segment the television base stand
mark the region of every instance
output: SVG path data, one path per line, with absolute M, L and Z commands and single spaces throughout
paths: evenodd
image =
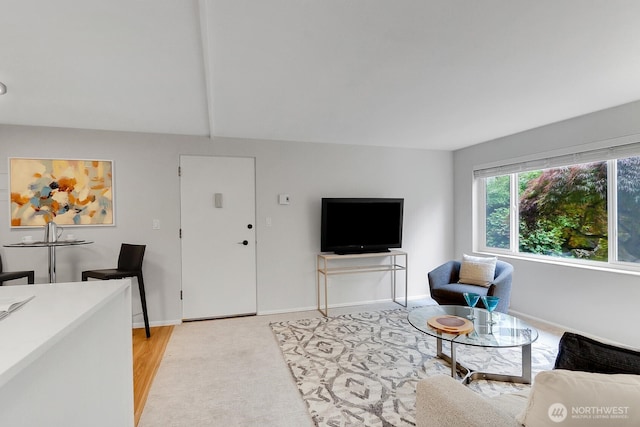
M 392 301 L 406 308 L 408 304 L 408 256 L 406 252 L 395 250 L 389 250 L 384 252 L 377 252 L 341 254 L 331 254 L 323 253 L 317 255 L 317 291 L 318 311 L 326 317 L 328 314 L 328 277 L 332 275 L 337 275 L 370 272 L 391 272 L 391 287 Z M 388 258 L 388 263 L 369 265 L 360 264 L 344 266 L 335 265 L 337 261 L 344 260 L 361 260 L 374 259 L 377 258 Z M 399 301 L 397 293 L 397 271 L 404 272 L 404 304 Z M 322 288 L 324 289 L 324 298 L 320 297 Z M 321 285 L 321 274 L 323 277 L 323 282 L 324 286 Z M 324 310 L 321 304 L 324 299 Z

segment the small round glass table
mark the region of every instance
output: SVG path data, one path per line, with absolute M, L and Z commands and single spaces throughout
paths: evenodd
M 433 305 L 413 309 L 408 315 L 408 320 L 411 325 L 420 331 L 437 339 L 437 356 L 445 360 L 451 364 L 451 376 L 457 378 L 459 373 L 463 383 L 467 384 L 474 379 L 482 379 L 514 382 L 527 384 L 531 383 L 531 345 L 538 337 L 538 331 L 527 323 L 522 320 L 504 313 L 496 312 L 490 313 L 486 310 L 461 306 L 439 305 Z M 522 347 L 522 375 L 512 375 L 475 371 L 463 365 L 456 360 L 456 345 L 467 345 L 488 348 Z M 465 334 L 448 333 L 432 327 L 427 323 L 429 319 L 442 315 L 457 316 L 463 319 L 470 320 L 473 324 L 473 331 Z M 442 348 L 442 340 L 450 342 L 451 351 L 450 356 L 443 353 Z
M 77 246 L 90 244 L 94 243 L 92 241 L 82 240 L 57 240 L 59 241 L 52 242 L 36 241 L 29 243 L 17 243 L 4 245 L 4 247 L 13 248 L 20 248 L 43 247 L 48 248 L 48 261 L 49 283 L 56 283 L 56 247 Z

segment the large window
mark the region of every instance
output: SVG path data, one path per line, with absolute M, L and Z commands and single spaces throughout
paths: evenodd
M 616 206 L 617 218 L 617 260 L 627 262 L 640 263 L 640 157 L 631 157 L 629 158 L 617 160 L 617 172 L 616 176 L 617 186 L 617 202 Z
M 517 254 L 521 256 L 560 258 L 570 262 L 625 265 L 640 267 L 640 156 L 540 168 L 516 168 L 525 170 L 507 173 L 489 173 L 479 177 L 480 201 L 479 220 L 477 229 L 481 250 L 492 252 Z
M 510 176 L 504 175 L 502 176 L 490 177 L 486 179 L 486 246 L 494 248 L 509 249 L 510 245 L 510 238 L 511 234 L 510 229 Z

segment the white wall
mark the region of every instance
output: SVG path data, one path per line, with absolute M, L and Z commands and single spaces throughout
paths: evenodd
M 179 180 L 177 172 L 180 154 L 200 155 L 247 156 L 256 158 L 258 311 L 262 313 L 296 310 L 316 307 L 315 254 L 319 251 L 320 201 L 321 197 L 405 197 L 404 249 L 410 254 L 409 296 L 428 294 L 426 277 L 427 267 L 448 259 L 453 251 L 453 183 L 453 156 L 450 152 L 220 138 L 213 140 L 200 137 L 0 125 L 0 191 L 0 240 L 2 244 L 17 242 L 24 234 L 40 238 L 41 230 L 11 230 L 8 219 L 8 157 L 91 158 L 114 160 L 116 227 L 75 228 L 73 232 L 80 238 L 94 240 L 94 244 L 81 247 L 59 249 L 57 274 L 59 282 L 80 280 L 81 270 L 114 267 L 121 242 L 147 244 L 144 271 L 150 319 L 153 325 L 177 322 L 181 317 L 179 294 L 181 287 L 180 241 L 177 234 L 180 224 Z M 388 282 L 382 273 L 369 273 L 332 279 L 330 305 L 389 298 Z M 36 282 L 45 282 L 47 278 L 46 250 L 38 248 L 19 249 L 1 248 L 5 269 L 36 269 Z M 142 322 L 137 291 L 134 283 L 133 304 L 136 324 Z M 276 203 L 279 192 L 291 195 L 291 204 L 285 207 Z M 152 218 L 161 220 L 161 230 L 152 230 Z M 265 217 L 271 217 L 273 225 L 266 228 Z
M 640 348 L 640 335 L 634 325 L 640 320 L 637 303 L 640 299 L 640 277 L 636 275 L 583 269 L 572 266 L 548 264 L 521 259 L 507 258 L 515 267 L 511 305 L 512 310 L 539 318 L 592 335 L 605 338 Z M 472 171 L 474 166 L 576 146 L 576 152 L 583 145 L 634 134 L 640 134 L 640 101 L 542 127 L 454 152 L 455 188 L 455 253 L 459 254 L 472 251 Z

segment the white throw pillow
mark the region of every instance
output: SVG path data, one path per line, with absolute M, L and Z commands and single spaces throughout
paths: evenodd
M 581 426 L 640 426 L 640 375 L 622 374 L 603 374 L 555 369 L 538 373 L 533 384 L 526 409 L 515 418 L 525 426 L 561 426 L 566 427 Z
M 458 283 L 478 285 L 488 287 L 494 279 L 496 265 L 497 261 L 497 257 L 479 257 L 463 254 L 463 258 L 460 270 Z

